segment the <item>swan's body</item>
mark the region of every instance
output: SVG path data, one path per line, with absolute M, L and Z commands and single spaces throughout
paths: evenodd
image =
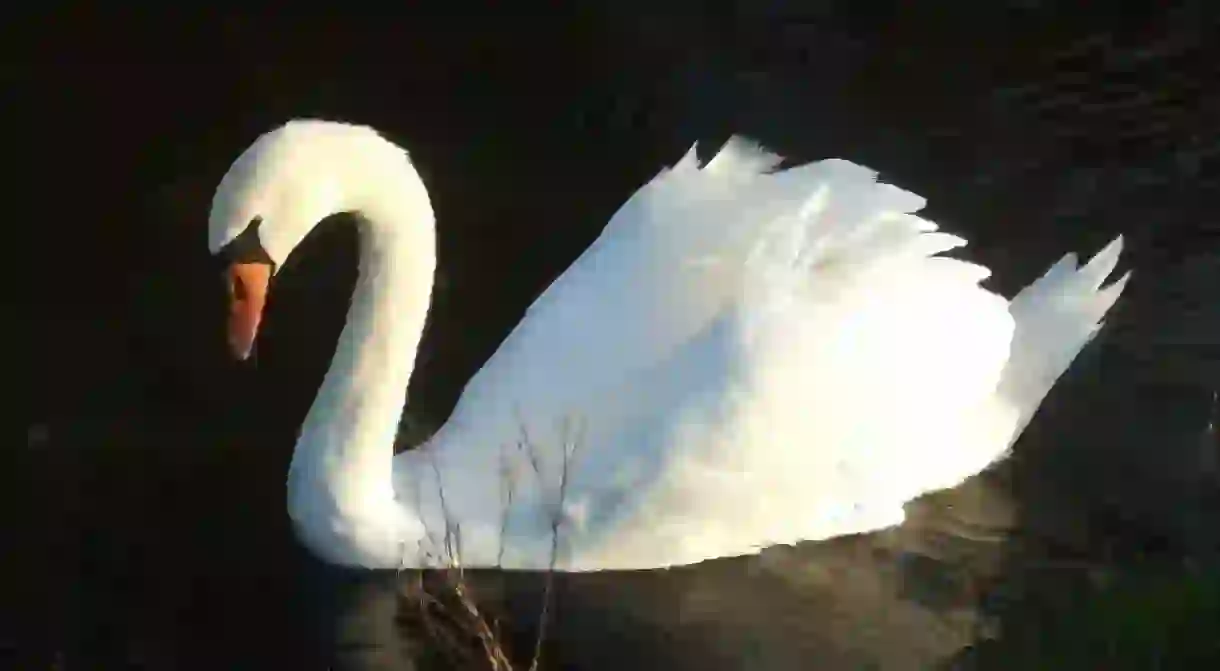
M 365 567 L 461 565 L 574 571 L 666 567 L 755 552 L 765 547 L 875 530 L 903 522 L 903 504 L 928 491 L 954 486 L 1004 456 L 1056 379 L 1096 331 L 1127 279 L 1100 288 L 1120 256 L 1118 239 L 1079 270 L 1070 254 L 1010 303 L 977 285 L 988 270 L 935 254 L 965 243 L 914 215 L 924 199 L 878 181 L 871 170 L 836 159 L 773 172 L 778 159 L 736 139 L 700 168 L 693 151 L 631 196 L 596 241 L 530 308 L 521 323 L 468 384 L 449 422 L 423 447 L 392 457 L 393 444 L 427 311 L 435 258 L 434 221 L 426 190 L 404 152 L 369 128 L 299 120 L 263 136 L 236 161 L 217 191 L 209 226 L 212 251 L 225 249 L 259 217 L 258 240 L 270 261 L 279 265 L 317 221 L 340 210 L 362 214 L 360 277 L 335 358 L 302 429 L 289 473 L 289 512 L 305 545 L 329 562 Z

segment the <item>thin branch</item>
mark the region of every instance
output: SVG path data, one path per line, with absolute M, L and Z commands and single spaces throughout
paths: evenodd
M 484 615 L 477 606 L 477 600 L 465 578 L 461 526 L 449 510 L 439 469 L 431 454 L 427 456 L 437 482 L 438 496 L 445 528 L 443 540 L 438 544 L 434 531 L 425 524 L 425 538 L 444 553 L 444 557 L 435 557 L 421 546 L 425 565 L 432 565 L 434 559 L 442 568 L 448 598 L 439 598 L 428 591 L 421 576 L 417 577 L 417 605 L 420 618 L 428 638 L 452 653 L 460 654 L 461 662 L 469 663 L 473 652 L 452 632 L 459 632 L 477 639 L 483 658 L 493 671 L 512 671 L 513 666 L 500 641 L 498 620 Z M 543 456 L 524 423 L 519 423 L 520 437 L 516 442 L 517 451 L 524 454 L 538 478 L 541 505 L 549 513 L 551 544 L 540 611 L 538 631 L 529 670 L 538 671 L 550 622 L 554 589 L 554 575 L 557 567 L 566 515 L 565 508 L 578 449 L 585 438 L 583 422 L 576 431 L 566 416 L 560 427 L 560 463 L 558 488 L 552 490 L 548 485 Z M 500 544 L 495 565 L 502 565 L 506 547 L 510 510 L 516 497 L 516 475 L 511 449 L 506 443 L 501 450 L 501 491 Z M 546 493 L 549 489 L 555 495 L 548 505 Z
M 499 545 L 497 553 L 496 567 L 502 566 L 510 511 L 513 502 L 515 487 L 515 482 L 507 447 L 501 443 L 500 457 L 501 485 L 501 503 L 502 507 L 499 534 Z
M 577 440 L 571 437 L 567 415 L 561 428 L 562 444 L 562 456 L 559 489 L 557 499 L 552 509 L 551 522 L 551 544 L 549 561 L 545 579 L 538 634 L 535 641 L 535 647 L 529 671 L 537 671 L 541 658 L 543 642 L 546 638 L 549 621 L 555 570 L 557 562 L 560 539 L 560 528 L 564 517 L 563 508 L 566 499 L 571 465 L 577 448 Z M 580 435 L 583 441 L 584 433 L 583 428 Z

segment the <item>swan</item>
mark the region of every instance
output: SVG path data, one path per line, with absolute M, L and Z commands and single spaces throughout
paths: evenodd
M 1052 385 L 1099 328 L 1130 276 L 1105 284 L 1121 256 L 1121 235 L 1081 267 L 1070 253 L 1010 301 L 980 286 L 988 269 L 940 254 L 966 243 L 915 214 L 926 201 L 847 160 L 825 160 L 780 170 L 781 158 L 737 136 L 703 164 L 692 150 L 631 195 L 585 252 L 537 298 L 495 353 L 466 385 L 448 421 L 423 446 L 395 455 L 392 450 L 425 321 L 437 259 L 433 207 L 407 152 L 370 127 L 323 120 L 294 120 L 257 138 L 232 164 L 214 192 L 208 223 L 209 250 L 226 261 L 229 292 L 228 343 L 237 359 L 249 357 L 275 273 L 318 220 L 339 212 L 357 214 L 360 242 L 359 277 L 333 359 L 299 433 L 287 476 L 287 507 L 295 534 L 308 550 L 330 564 L 377 569 L 453 566 L 576 572 L 664 568 L 759 552 L 768 547 L 878 530 L 903 523 L 905 503 L 927 492 L 952 487 L 1004 457 Z

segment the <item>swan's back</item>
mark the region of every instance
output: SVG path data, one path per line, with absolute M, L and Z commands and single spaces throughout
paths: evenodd
M 641 189 L 620 209 L 596 243 L 541 297 L 464 393 L 453 421 L 439 434 L 436 452 L 456 518 L 489 522 L 464 526 L 465 563 L 545 568 L 556 496 L 562 482 L 563 555 L 558 566 L 570 570 L 653 568 L 754 552 L 763 547 L 869 531 L 903 522 L 903 504 L 926 492 L 956 485 L 1003 455 L 1056 378 L 1086 342 L 1121 288 L 1097 291 L 1118 253 L 1113 247 L 1091 269 L 1059 271 L 1013 305 L 979 286 L 987 269 L 938 254 L 965 243 L 913 214 L 925 201 L 914 194 L 877 181 L 873 170 L 834 159 L 772 173 L 778 159 L 736 139 L 701 169 L 692 154 Z M 512 468 L 536 484 L 518 490 L 510 516 L 491 520 L 488 511 L 503 508 L 503 483 Z M 504 449 L 524 439 L 532 449 Z M 504 551 L 492 537 L 505 534 Z

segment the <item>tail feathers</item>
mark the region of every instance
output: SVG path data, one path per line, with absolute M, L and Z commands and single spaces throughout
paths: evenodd
M 1117 236 L 1082 267 L 1078 267 L 1076 255 L 1069 253 L 1048 269 L 1041 278 L 1025 288 L 1011 301 L 1009 309 L 1016 326 L 1011 354 L 1002 377 L 1000 395 L 1019 412 L 1018 423 L 1011 437 L 1015 441 L 1043 399 L 1079 353 L 1093 338 L 1103 325 L 1105 316 L 1118 300 L 1130 278 L 1130 271 L 1106 286 L 1102 286 L 1116 268 L 1122 249 L 1122 236 Z
M 1052 311 L 1075 324 L 1086 327 L 1090 338 L 1101 327 L 1104 317 L 1119 298 L 1130 278 L 1130 271 L 1103 289 L 1103 284 L 1116 269 L 1123 247 L 1123 240 L 1120 234 L 1092 257 L 1083 267 L 1078 267 L 1077 254 L 1068 253 L 1046 271 L 1043 276 L 1020 292 L 1011 302 L 1011 310 L 1015 317 L 1025 316 L 1032 319 Z

